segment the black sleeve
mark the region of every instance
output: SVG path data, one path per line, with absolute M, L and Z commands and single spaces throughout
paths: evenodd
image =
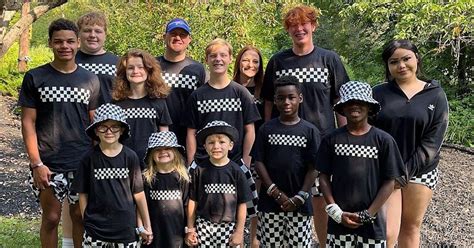
M 158 116 L 159 114 L 158 119 L 159 123 L 156 124 L 159 126 L 168 126 L 172 124 L 173 124 L 168 109 L 165 99 L 160 99 L 159 106 L 157 110 Z
M 128 160 L 130 161 L 129 168 L 130 170 L 129 175 L 131 182 L 131 192 L 134 194 L 142 192 L 144 190 L 143 179 L 141 171 L 140 164 L 139 160 L 136 154 L 133 153 Z
M 100 82 L 97 76 L 96 77 L 95 73 L 91 79 L 91 84 L 92 90 L 91 95 L 88 106 L 89 110 L 94 110 L 98 108 L 100 104 L 101 99 L 100 88 Z
M 250 93 L 246 90 L 245 91 L 241 93 L 241 101 L 243 112 L 243 117 L 244 125 L 250 124 L 255 122 L 261 119 L 257 106 L 254 101 Z
M 265 150 L 265 143 L 266 135 L 264 131 L 264 126 L 265 128 L 266 124 L 263 124 L 259 129 L 256 136 L 256 139 L 252 148 L 252 157 L 257 161 L 264 163 L 265 159 L 264 148 Z
M 90 171 L 91 173 L 91 155 L 88 151 L 83 157 L 81 161 L 80 165 L 74 176 L 74 178 L 72 186 L 72 190 L 75 192 L 80 193 L 84 193 L 89 194 L 90 190 L 90 186 L 91 182 L 90 183 L 91 176 Z
M 381 173 L 384 180 L 396 179 L 406 174 L 405 166 L 397 145 L 395 140 L 387 133 L 387 137 L 384 143 L 383 151 L 380 161 L 384 161 L 380 164 L 384 166 L 381 170 Z
M 272 57 L 269 61 L 268 63 L 265 71 L 261 95 L 262 96 L 264 100 L 271 101 L 273 102 L 274 94 L 274 81 L 276 80 L 275 75 L 275 70 L 274 57 Z
M 190 178 L 191 180 L 189 184 L 189 195 L 188 193 L 189 199 L 190 199 L 197 202 L 198 198 L 199 184 L 199 168 L 191 168 L 191 166 L 189 172 L 190 174 Z
M 186 111 L 187 115 L 185 119 L 185 121 L 186 127 L 196 129 L 198 129 L 199 122 L 199 118 L 200 114 L 199 115 L 198 110 L 195 99 L 196 95 L 192 93 L 188 100 L 186 106 L 187 110 Z
M 320 172 L 328 175 L 332 175 L 332 157 L 334 156 L 333 151 L 333 146 L 331 146 L 330 142 L 330 138 L 329 136 L 325 136 L 322 140 L 319 149 L 317 153 L 317 158 L 316 169 Z
M 443 142 L 444 136 L 446 132 L 448 124 L 448 102 L 445 93 L 441 90 L 438 95 L 438 100 L 435 107 L 435 111 L 432 122 L 426 128 L 421 141 L 415 152 L 406 162 L 406 166 L 408 170 L 410 177 L 416 174 L 417 171 L 421 168 L 432 163 L 437 158 Z
M 237 172 L 237 176 L 238 174 L 237 181 L 237 202 L 238 204 L 245 203 L 249 201 L 253 198 L 247 179 L 244 173 L 238 167 Z
M 185 208 L 186 209 L 187 204 L 188 206 L 189 194 L 189 189 L 190 185 L 188 181 L 182 180 L 181 181 L 180 185 L 181 187 L 182 197 L 183 205 Z
M 319 132 L 315 126 L 313 129 L 312 127 L 310 134 L 308 138 L 309 138 L 308 146 L 306 150 L 306 156 L 304 159 L 304 163 L 310 165 L 311 165 L 315 168 L 317 160 L 317 153 L 320 146 L 320 141 L 321 143 Z
M 28 72 L 27 72 L 24 77 L 22 83 L 21 89 L 20 91 L 18 105 L 23 106 L 21 107 L 35 108 L 37 107 L 39 99 L 39 95 L 36 88 L 34 86 L 34 80 L 32 75 Z
M 339 88 L 345 83 L 349 81 L 349 77 L 342 62 L 340 58 L 337 54 L 334 54 L 332 65 L 330 72 L 331 90 L 331 94 L 332 104 L 335 104 L 337 99 L 339 99 Z

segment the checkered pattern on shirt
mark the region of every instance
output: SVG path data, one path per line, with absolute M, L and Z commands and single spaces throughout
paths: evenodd
M 327 237 L 327 243 L 326 241 L 327 246 L 337 248 L 355 247 L 374 248 L 385 248 L 386 246 L 386 240 L 380 240 L 365 238 L 354 234 L 336 235 L 332 234 L 328 234 Z
M 128 178 L 129 170 L 128 168 L 96 168 L 98 169 L 94 169 L 94 175 L 97 180 L 108 179 L 123 179 Z
M 157 114 L 155 109 L 151 108 L 127 108 L 129 109 L 125 109 L 126 115 L 128 119 L 138 119 L 142 118 L 147 119 L 157 118 Z
M 40 94 L 40 98 L 42 102 L 74 102 L 88 104 L 91 94 L 90 90 L 75 87 L 53 86 L 44 87 L 38 88 Z
M 336 155 L 345 156 L 361 157 L 366 158 L 370 158 L 377 159 L 378 157 L 378 151 L 377 147 L 349 144 L 335 144 L 335 151 Z
M 87 70 L 97 75 L 101 74 L 102 75 L 107 75 L 114 76 L 116 72 L 116 65 L 107 64 L 83 63 L 79 63 L 78 65 Z
M 299 79 L 297 80 L 301 83 L 310 82 L 318 82 L 326 84 L 328 82 L 329 70 L 326 68 L 294 68 L 292 69 L 284 69 L 280 71 L 276 71 L 276 75 L 278 79 L 279 77 L 284 76 L 294 76 Z
M 187 75 L 171 73 L 165 72 L 167 73 L 162 73 L 162 76 L 165 81 L 170 87 L 175 88 L 180 88 L 196 90 L 197 86 L 198 81 L 196 76 L 192 75 Z
M 289 146 L 306 147 L 307 143 L 307 138 L 303 136 L 292 135 L 280 134 L 270 134 L 268 137 L 268 142 L 272 145 L 284 145 Z
M 174 200 L 181 199 L 181 191 L 177 190 L 150 190 L 150 198 L 153 200 L 161 201 L 166 200 Z
M 236 190 L 234 185 L 230 184 L 206 184 L 204 185 L 205 191 L 205 193 L 210 194 L 216 193 L 231 194 L 236 194 Z
M 199 113 L 204 114 L 202 113 L 219 112 L 231 112 L 242 111 L 242 106 L 240 98 L 226 98 L 222 99 L 216 99 L 197 101 L 198 109 Z

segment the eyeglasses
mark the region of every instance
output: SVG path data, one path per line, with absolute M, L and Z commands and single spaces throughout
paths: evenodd
M 96 129 L 97 131 L 101 133 L 106 133 L 109 129 L 112 133 L 116 133 L 120 131 L 122 127 L 120 126 L 111 126 L 99 125 Z

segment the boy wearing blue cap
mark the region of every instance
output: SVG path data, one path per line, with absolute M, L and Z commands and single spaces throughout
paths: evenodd
M 121 107 L 109 103 L 100 106 L 95 113 L 93 123 L 86 129 L 86 133 L 93 139 L 98 140 L 99 144 L 84 155 L 77 173 L 77 178 L 74 182 L 73 187 L 79 194 L 79 202 L 85 228 L 83 247 L 137 247 L 137 233 L 146 239 L 144 241 L 146 245 L 152 242 L 153 237 L 144 189 L 138 156 L 133 150 L 121 144 L 122 141 L 130 136 L 129 131 L 130 127 L 126 122 L 125 112 Z M 137 210 L 144 225 L 136 228 L 137 219 L 136 214 Z
M 404 164 L 394 139 L 387 133 L 368 124 L 368 116 L 377 114 L 380 109 L 379 103 L 372 98 L 372 90 L 369 84 L 354 81 L 350 81 L 340 87 L 341 100 L 333 106 L 335 111 L 347 118 L 347 125 L 335 130 L 323 138 L 318 154 L 318 162 L 316 167 L 320 172 L 320 178 L 321 190 L 327 203 L 326 210 L 329 216 L 327 243 L 328 247 L 370 247 L 379 248 L 386 247 L 386 220 L 385 213 L 379 210 L 394 190 L 396 178 L 404 175 Z
M 162 70 L 162 76 L 165 81 L 172 89 L 166 100 L 168 108 L 173 124 L 169 126 L 170 131 L 174 132 L 178 139 L 179 144 L 186 144 L 186 129 L 185 120 L 183 114 L 185 110 L 186 103 L 191 93 L 206 82 L 206 73 L 204 65 L 186 56 L 187 48 L 192 40 L 191 35 L 191 28 L 185 20 L 180 18 L 174 18 L 167 23 L 165 33 L 163 37 L 165 44 L 165 53 L 157 58 Z

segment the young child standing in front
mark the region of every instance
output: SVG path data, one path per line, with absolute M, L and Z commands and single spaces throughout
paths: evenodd
M 148 206 L 154 238 L 152 244 L 141 247 L 184 247 L 184 230 L 186 225 L 185 208 L 187 204 L 189 181 L 189 177 L 182 154 L 184 147 L 178 144 L 177 137 L 173 132 L 167 131 L 162 132 L 154 133 L 149 138 L 147 151 L 145 157 L 145 162 L 148 166 L 143 173 L 145 192 L 147 199 Z M 141 227 L 141 221 L 139 217 L 138 222 Z
M 124 144 L 133 149 L 137 154 L 141 163 L 141 169 L 144 170 L 145 165 L 144 158 L 147 147 L 147 141 L 150 135 L 155 132 L 168 130 L 168 125 L 172 124 L 171 118 L 168 111 L 165 98 L 170 93 L 170 88 L 165 82 L 161 76 L 161 70 L 156 60 L 147 52 L 137 49 L 132 49 L 122 56 L 117 67 L 117 74 L 112 97 L 116 104 L 120 106 L 125 110 L 128 124 L 130 125 L 131 137 Z
M 309 192 L 317 174 L 315 168 L 316 156 L 320 141 L 319 131 L 313 124 L 300 118 L 298 114 L 299 106 L 303 99 L 298 78 L 291 76 L 282 76 L 276 80 L 274 102 L 280 113 L 279 117 L 275 118 L 264 124 L 258 131 L 257 140 L 254 150 L 256 163 L 256 169 L 262 182 L 262 188 L 259 194 L 259 205 L 257 237 L 263 247 L 311 247 L 312 235 L 312 203 Z
M 79 201 L 85 229 L 83 247 L 137 247 L 136 234 L 136 211 L 138 210 L 144 224 L 144 236 L 148 244 L 153 238 L 145 195 L 143 191 L 143 183 L 138 158 L 135 152 L 120 143 L 129 136 L 129 127 L 125 120 L 125 113 L 119 106 L 111 104 L 104 104 L 97 109 L 95 113 L 93 122 L 86 130 L 86 134 L 100 143 L 84 155 L 76 179 L 73 184 L 74 189 L 79 193 Z
M 251 192 L 248 186 L 246 178 L 244 174 L 237 164 L 228 157 L 228 153 L 233 147 L 238 138 L 238 130 L 223 121 L 214 121 L 207 124 L 204 128 L 197 132 L 197 140 L 198 144 L 204 146 L 209 158 L 198 164 L 191 174 L 190 196 L 187 212 L 186 244 L 190 246 L 211 247 L 237 246 L 243 243 L 243 236 L 246 213 L 246 202 L 252 198 Z
M 327 205 L 326 210 L 329 216 L 327 243 L 328 247 L 386 247 L 386 220 L 385 213 L 379 210 L 394 190 L 395 180 L 404 174 L 404 164 L 394 139 L 387 133 L 368 124 L 368 116 L 377 114 L 380 109 L 379 103 L 372 98 L 372 89 L 368 84 L 355 81 L 351 81 L 341 86 L 340 92 L 341 100 L 335 104 L 334 110 L 347 118 L 347 125 L 335 130 L 323 138 L 318 154 L 317 169 L 321 172 L 320 179 L 321 189 Z

